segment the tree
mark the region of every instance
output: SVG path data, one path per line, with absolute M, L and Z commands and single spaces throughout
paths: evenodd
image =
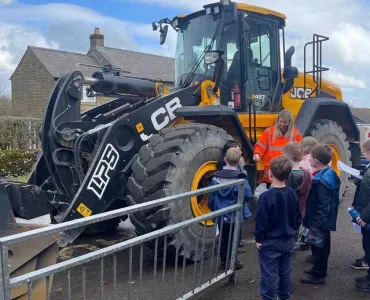
M 11 116 L 12 114 L 12 105 L 11 96 L 6 92 L 5 87 L 1 86 L 0 87 L 0 116 Z

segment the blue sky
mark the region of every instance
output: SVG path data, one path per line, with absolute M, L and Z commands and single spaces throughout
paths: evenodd
M 161 47 L 158 42 L 159 34 L 151 30 L 151 22 L 164 17 L 169 17 L 201 9 L 203 5 L 217 0 L 107 0 L 103 1 L 89 0 L 57 0 L 53 2 L 44 0 L 0 0 L 0 89 L 10 90 L 9 78 L 29 45 L 86 53 L 89 46 L 89 35 L 97 26 L 105 36 L 105 42 L 107 46 L 168 56 L 174 56 L 176 41 L 176 34 L 170 29 L 166 44 Z M 313 0 L 307 1 L 285 0 L 274 1 L 270 0 L 238 0 L 242 2 L 262 6 L 282 12 L 287 15 L 286 41 L 287 47 L 294 44 L 296 51 L 292 62 L 301 69 L 303 62 L 303 45 L 312 38 L 313 33 L 326 35 L 331 38 L 324 46 L 324 65 L 331 69 L 324 77 L 340 85 L 343 91 L 345 101 L 355 106 L 370 107 L 368 96 L 370 89 L 368 71 L 370 67 L 370 0 Z

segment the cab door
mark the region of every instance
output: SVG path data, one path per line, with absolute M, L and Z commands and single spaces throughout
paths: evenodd
M 276 22 L 266 20 L 260 17 L 253 16 L 249 14 L 246 19 L 249 28 L 246 33 L 245 54 L 245 64 L 247 78 L 245 84 L 246 99 L 254 103 L 257 112 L 264 112 L 269 111 L 280 87 L 280 74 L 279 43 L 279 33 Z M 248 106 L 245 108 L 248 110 Z

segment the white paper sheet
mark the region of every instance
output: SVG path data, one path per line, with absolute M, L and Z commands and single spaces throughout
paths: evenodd
M 359 179 L 362 179 L 362 176 L 360 175 L 360 171 L 356 169 L 352 168 L 340 161 L 339 160 L 338 165 L 339 169 L 342 171 Z

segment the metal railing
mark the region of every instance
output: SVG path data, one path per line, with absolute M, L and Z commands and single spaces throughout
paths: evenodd
M 160 292 L 159 300 L 165 298 L 162 290 L 158 288 L 157 267 L 159 259 L 159 243 L 164 243 L 163 252 L 162 284 L 170 283 L 166 278 L 166 260 L 168 236 L 187 229 L 192 225 L 197 224 L 210 219 L 217 220 L 212 227 L 212 248 L 210 262 L 205 262 L 204 253 L 204 245 L 206 225 L 203 224 L 203 239 L 197 238 L 196 243 L 196 249 L 201 248 L 200 270 L 197 270 L 198 260 L 193 263 L 188 264 L 186 259 L 182 259 L 182 273 L 179 278 L 178 270 L 180 251 L 179 247 L 176 247 L 175 264 L 173 272 L 173 284 L 171 284 L 171 299 L 187 299 L 225 278 L 235 276 L 235 263 L 238 245 L 241 213 L 244 199 L 244 180 L 240 179 L 233 182 L 205 188 L 148 202 L 71 221 L 21 233 L 1 238 L 0 243 L 1 254 L 0 261 L 0 300 L 10 299 L 11 290 L 26 284 L 28 299 L 33 299 L 32 283 L 40 279 L 45 280 L 46 298 L 51 300 L 51 281 L 56 279 L 54 275 L 67 271 L 67 299 L 75 299 L 76 288 L 72 290 L 71 283 L 81 280 L 81 293 L 77 298 L 81 299 L 115 299 L 122 298 L 122 294 L 131 299 L 136 291 L 138 299 L 143 299 L 143 284 L 144 244 L 154 240 L 154 258 L 152 274 L 153 286 L 146 284 L 151 299 L 155 298 L 155 294 Z M 229 207 L 176 223 L 157 230 L 83 255 L 18 276 L 11 277 L 8 253 L 9 246 L 33 239 L 50 235 L 104 221 L 122 216 L 147 210 L 154 207 L 166 205 L 179 201 L 189 201 L 190 198 L 237 185 L 239 186 L 237 203 Z M 87 286 L 86 278 L 92 274 L 86 271 L 87 264 L 98 260 L 100 271 L 99 275 L 94 272 L 94 277 L 100 277 L 99 297 L 94 290 L 93 296 L 87 294 L 87 290 L 92 288 L 93 283 Z M 216 244 L 225 233 L 223 227 L 228 228 L 229 234 L 227 243 L 227 258 L 226 265 L 218 275 L 220 250 L 221 243 Z M 127 263 L 118 264 L 118 254 L 127 249 L 128 251 L 128 288 L 120 286 L 126 282 L 117 280 L 118 270 L 122 276 L 127 274 L 122 268 L 127 267 Z M 139 253 L 139 289 L 133 289 L 133 257 Z M 105 268 L 104 262 L 108 256 L 112 256 L 111 267 L 113 273 L 108 281 L 105 274 L 109 268 Z M 226 224 L 224 220 L 226 214 L 235 218 L 233 222 Z M 188 265 L 193 268 L 192 276 L 185 277 Z M 73 273 L 73 269 L 81 266 L 81 273 Z M 178 284 L 181 280 L 180 297 L 178 297 Z M 209 267 L 209 274 L 204 273 L 205 267 Z M 140 248 L 138 252 L 133 250 L 136 246 Z M 198 245 L 199 239 L 203 246 Z M 215 255 L 217 255 L 215 264 Z

